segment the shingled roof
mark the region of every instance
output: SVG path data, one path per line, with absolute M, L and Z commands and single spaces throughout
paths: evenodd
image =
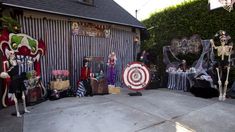
M 110 23 L 123 25 L 140 28 L 144 29 L 145 27 L 135 18 L 131 15 L 125 10 L 112 0 L 94 0 L 94 6 L 87 5 L 79 3 L 78 0 L 0 0 L 1 4 L 6 6 L 15 7 L 24 9 L 35 10 L 37 11 L 50 13 L 64 15 L 64 16 L 68 16 L 93 20 Z

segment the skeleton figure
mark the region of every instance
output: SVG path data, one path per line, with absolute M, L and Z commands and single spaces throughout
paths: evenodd
M 210 41 L 213 48 L 214 50 L 215 48 L 215 52 L 217 52 L 215 59 L 216 59 L 216 65 L 215 65 L 217 73 L 218 78 L 219 94 L 219 100 L 220 100 L 224 101 L 226 98 L 226 94 L 228 83 L 229 72 L 230 70 L 231 57 L 233 45 L 232 42 L 229 42 L 230 38 L 231 39 L 229 35 L 227 35 L 225 31 L 220 30 L 215 36 L 215 37 L 214 41 L 212 38 Z M 218 40 L 220 45 L 216 45 L 216 40 Z M 224 83 L 224 88 L 223 85 L 223 81 Z M 225 74 L 227 75 L 224 75 Z
M 18 74 L 19 72 L 19 67 L 18 63 L 20 63 L 16 60 L 14 52 L 12 52 L 10 51 L 9 63 L 10 67 L 8 71 L 1 73 L 1 77 L 3 78 L 7 78 L 10 77 L 11 79 L 11 81 L 9 87 L 9 92 L 11 96 L 14 101 L 16 109 L 16 115 L 17 117 L 21 117 L 20 113 L 19 112 L 18 99 L 16 97 L 16 93 L 20 92 L 22 94 L 22 98 L 23 102 L 24 110 L 25 113 L 29 113 L 31 111 L 28 111 L 26 107 L 25 96 L 26 87 L 24 85 L 24 80 L 26 80 L 26 74 L 25 72 L 20 75 Z

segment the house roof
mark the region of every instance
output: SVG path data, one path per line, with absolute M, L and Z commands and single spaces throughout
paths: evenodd
M 1 4 L 6 6 L 15 7 L 25 9 L 33 10 L 50 13 L 64 15 L 64 16 L 68 16 L 93 20 L 111 23 L 123 25 L 140 28 L 145 29 L 145 26 L 144 26 L 135 18 L 131 15 L 125 10 L 112 0 L 94 0 L 94 6 L 87 5 L 79 3 L 78 0 L 0 0 Z

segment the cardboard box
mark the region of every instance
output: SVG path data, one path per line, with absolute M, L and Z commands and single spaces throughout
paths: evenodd
M 110 86 L 109 84 L 108 88 L 109 94 L 120 94 L 121 90 L 121 88 L 120 87 L 116 87 L 112 85 Z

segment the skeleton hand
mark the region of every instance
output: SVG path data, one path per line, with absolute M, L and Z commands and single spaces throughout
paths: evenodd
M 6 72 L 1 72 L 0 77 L 4 79 L 9 78 L 10 78 L 9 74 Z
M 211 42 L 212 47 L 216 49 L 217 48 L 214 43 L 213 39 L 210 39 L 210 44 Z

